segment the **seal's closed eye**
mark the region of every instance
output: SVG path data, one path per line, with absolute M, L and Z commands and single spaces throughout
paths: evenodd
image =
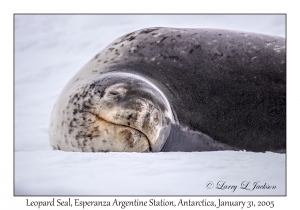
M 112 95 L 118 95 L 120 93 L 116 91 L 110 91 L 109 93 Z

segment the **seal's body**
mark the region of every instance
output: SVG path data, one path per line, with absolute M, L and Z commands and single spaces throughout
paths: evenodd
M 195 151 L 220 150 L 281 151 L 286 148 L 286 55 L 284 38 L 251 33 L 214 29 L 185 29 L 163 28 L 148 28 L 128 34 L 115 41 L 98 54 L 79 71 L 68 83 L 57 100 L 52 113 L 50 124 L 50 141 L 53 148 L 69 151 Z

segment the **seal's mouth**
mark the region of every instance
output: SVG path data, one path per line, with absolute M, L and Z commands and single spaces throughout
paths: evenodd
M 123 130 L 124 132 L 124 129 L 128 131 L 130 131 L 128 132 L 135 135 L 133 136 L 138 136 L 140 138 L 138 139 L 134 138 L 133 142 L 131 142 L 133 144 L 129 144 L 129 147 L 134 147 L 134 144 L 139 142 L 136 141 L 144 141 L 146 138 L 146 140 L 148 143 L 148 151 L 152 152 L 151 143 L 149 139 L 146 134 L 142 131 L 136 128 L 129 125 L 126 125 L 120 124 L 106 120 L 100 116 L 99 115 L 99 114 L 88 112 L 91 114 L 96 117 L 97 120 L 103 124 L 109 124 L 109 125 L 114 127 L 114 130 Z M 126 139 L 130 142 L 130 138 L 132 135 L 129 134 Z M 137 135 L 138 134 L 140 135 Z

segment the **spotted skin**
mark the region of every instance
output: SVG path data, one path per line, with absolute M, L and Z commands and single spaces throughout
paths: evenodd
M 133 152 L 160 151 L 164 144 L 169 134 L 170 124 L 173 119 L 170 106 L 160 92 L 154 88 L 148 81 L 139 78 L 131 74 L 120 74 L 111 73 L 101 75 L 95 80 L 88 84 L 83 85 L 69 96 L 65 102 L 66 103 L 54 108 L 57 113 L 50 126 L 51 132 L 51 144 L 55 150 L 59 145 L 61 150 L 70 151 L 93 152 L 107 152 L 111 151 L 120 152 L 124 151 Z M 60 127 L 55 125 L 61 121 Z M 61 138 L 65 139 L 62 142 Z

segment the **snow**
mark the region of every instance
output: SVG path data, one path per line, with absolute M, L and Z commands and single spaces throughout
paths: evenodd
M 213 15 L 173 15 L 41 15 L 15 15 L 15 22 L 15 169 L 15 195 L 286 195 L 286 154 L 223 151 L 219 152 L 197 152 L 187 153 L 181 152 L 159 153 L 82 153 L 55 151 L 50 148 L 48 133 L 49 120 L 52 108 L 60 92 L 72 76 L 95 55 L 114 40 L 127 33 L 143 28 L 158 26 L 185 28 L 219 28 L 255 32 L 285 37 L 285 15 L 278 15 L 231 15 L 227 16 Z M 240 189 L 241 183 L 249 180 L 251 187 L 255 181 L 262 185 L 276 186 L 276 189 L 256 189 L 252 191 Z M 225 182 L 224 186 L 238 186 L 234 192 L 230 189 L 221 190 L 216 188 L 218 182 Z M 214 189 L 207 189 L 206 184 L 210 181 L 214 183 Z
M 53 151 L 16 152 L 15 191 L 16 195 L 137 195 L 256 195 L 283 195 L 285 192 L 285 156 L 281 154 L 269 153 L 237 152 L 228 151 L 216 152 L 195 152 L 187 153 L 181 152 L 159 153 L 151 153 L 147 154 L 139 153 L 85 153 Z M 276 187 L 276 189 L 256 189 L 251 191 L 240 188 L 244 181 L 251 182 L 248 188 L 252 190 L 253 182 L 260 181 L 260 185 L 268 184 Z M 231 189 L 207 189 L 206 185 L 209 181 L 213 182 L 216 188 L 219 181 L 223 181 L 227 185 L 235 185 L 238 187 L 233 193 Z

